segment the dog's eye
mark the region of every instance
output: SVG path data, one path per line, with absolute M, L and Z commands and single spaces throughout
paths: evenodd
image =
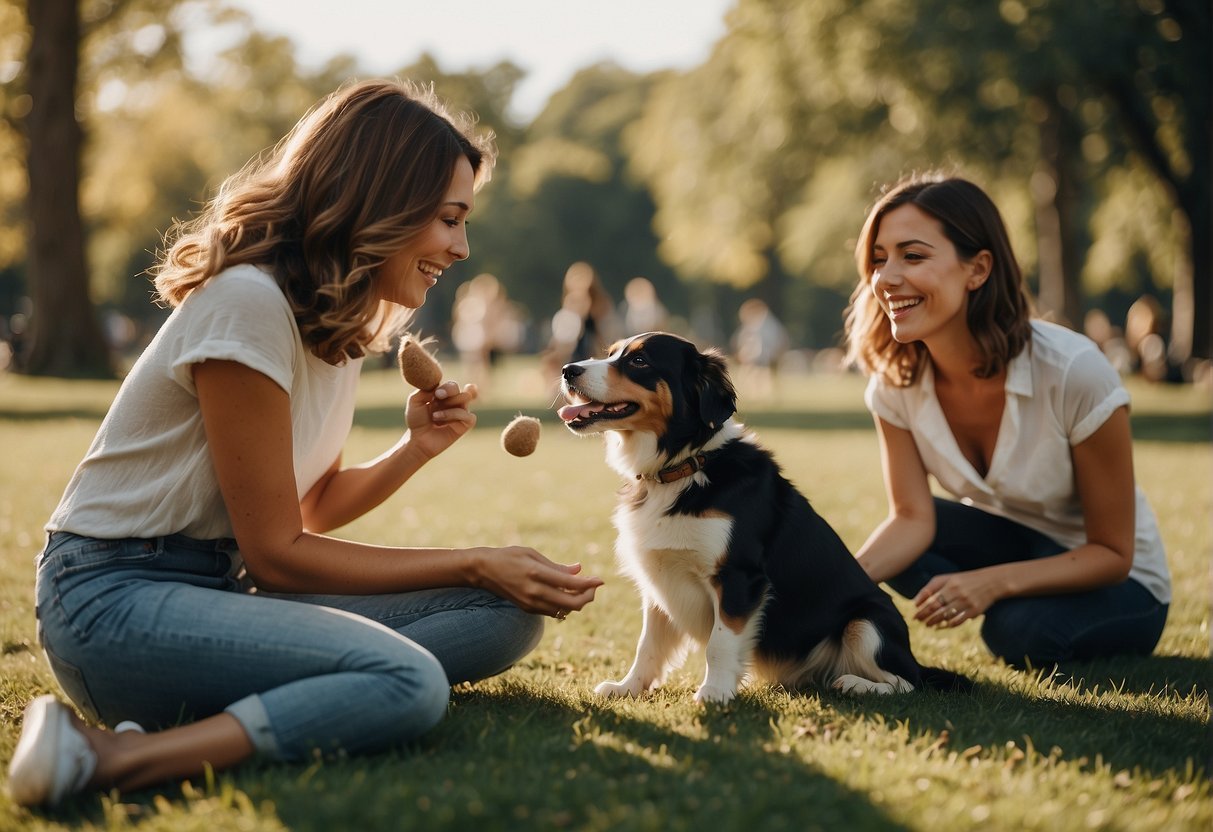
M 630 357 L 629 362 L 630 365 L 636 367 L 644 367 L 648 366 L 648 360 L 641 354 L 637 353 Z

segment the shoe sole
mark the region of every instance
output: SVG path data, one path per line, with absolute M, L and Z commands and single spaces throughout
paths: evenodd
M 25 807 L 41 805 L 51 799 L 61 732 L 66 718 L 62 706 L 52 694 L 46 694 L 34 699 L 25 711 L 22 733 L 10 765 L 9 778 L 9 791 L 14 803 Z

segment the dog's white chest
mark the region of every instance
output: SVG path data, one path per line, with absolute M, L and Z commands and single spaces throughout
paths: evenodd
M 663 608 L 674 622 L 695 638 L 705 640 L 714 620 L 711 579 L 726 551 L 733 522 L 728 516 L 699 517 L 684 515 L 665 515 L 663 506 L 651 500 L 642 506 L 622 506 L 614 517 L 618 531 L 617 552 L 621 567 L 636 584 L 646 599 Z
M 639 505 L 624 505 L 619 507 L 614 518 L 619 537 L 620 554 L 631 552 L 642 558 L 645 551 L 682 551 L 687 553 L 681 560 L 680 567 L 704 578 L 714 574 L 717 562 L 726 551 L 734 519 L 726 515 L 697 516 L 667 513 L 674 494 L 664 500 L 655 495 L 651 496 Z

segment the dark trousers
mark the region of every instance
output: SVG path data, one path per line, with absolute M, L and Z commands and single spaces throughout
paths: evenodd
M 991 651 L 1009 664 L 1020 668 L 1029 663 L 1038 668 L 1069 661 L 1124 654 L 1148 655 L 1159 642 L 1170 605 L 1158 602 L 1144 586 L 1131 579 L 1112 585 L 1077 593 L 1007 598 L 994 604 L 985 613 L 980 634 Z M 904 597 L 911 598 L 935 575 L 972 570 L 1008 562 L 1027 561 L 1059 554 L 1067 549 L 1050 538 L 1013 521 L 949 500 L 935 498 L 936 537 L 923 555 L 900 574 L 887 581 L 888 585 Z

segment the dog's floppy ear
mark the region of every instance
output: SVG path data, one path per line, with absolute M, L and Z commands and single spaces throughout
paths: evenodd
M 712 429 L 717 428 L 736 412 L 736 393 L 727 371 L 727 361 L 717 349 L 708 349 L 700 354 L 700 364 L 696 382 L 699 399 L 701 421 Z

